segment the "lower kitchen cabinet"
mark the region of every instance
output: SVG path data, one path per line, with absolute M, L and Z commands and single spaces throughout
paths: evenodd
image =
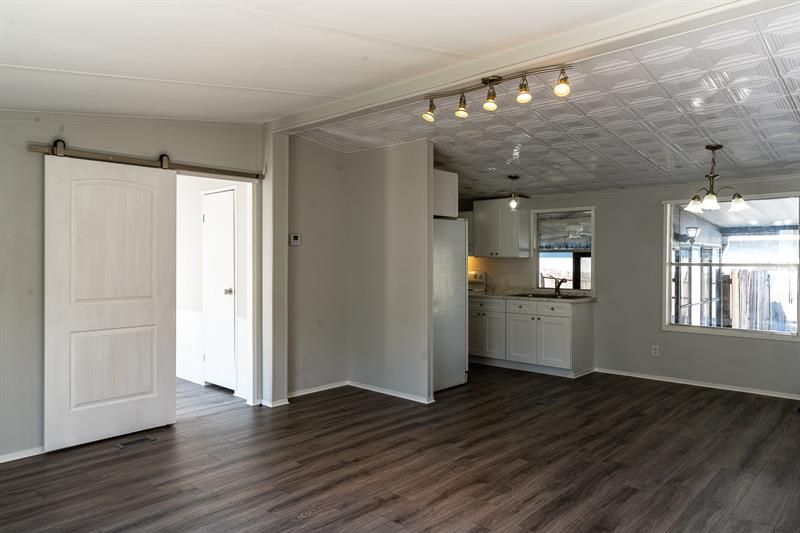
M 468 327 L 469 331 L 468 342 L 469 353 L 477 356 L 500 359 L 505 359 L 506 343 L 506 336 L 505 327 L 506 317 L 505 312 L 497 311 L 487 311 L 470 308 L 468 316 Z
M 507 360 L 533 364 L 538 364 L 537 355 L 537 323 L 536 316 L 523 314 L 516 314 L 508 313 L 506 320 Z
M 572 318 L 541 316 L 537 318 L 537 363 L 546 366 L 568 369 L 572 368 L 571 356 L 572 352 L 571 340 L 572 336 Z
M 592 304 L 572 304 L 564 302 L 538 302 L 534 300 L 506 300 L 504 312 L 500 310 L 502 300 L 476 297 L 471 297 L 469 316 L 469 355 L 508 361 L 500 366 L 521 364 L 511 368 L 545 371 L 544 367 L 567 371 L 565 375 L 575 377 L 593 371 L 593 333 Z

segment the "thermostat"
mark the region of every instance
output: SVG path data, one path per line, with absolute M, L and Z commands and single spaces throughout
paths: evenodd
M 292 246 L 301 246 L 302 241 L 301 234 L 297 233 L 291 233 L 289 237 L 289 245 Z

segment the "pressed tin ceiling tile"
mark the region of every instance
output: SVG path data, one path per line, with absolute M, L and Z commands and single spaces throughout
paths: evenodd
M 480 108 L 487 94 L 483 91 L 467 94 L 469 118 L 465 120 L 452 116 L 459 97 L 437 99 L 436 121 L 432 124 L 421 121 L 420 114 L 428 107 L 426 101 L 375 111 L 304 131 L 299 134 L 346 153 L 426 137 L 434 142 L 436 166 L 459 172 L 462 198 L 477 198 L 507 194 L 510 189 L 506 176 L 511 173 L 521 174 L 517 189 L 521 194 L 548 194 L 697 181 L 708 170 L 709 156 L 703 145 L 713 141 L 726 145 L 719 157 L 720 174 L 743 177 L 800 171 L 800 4 L 576 62 L 569 73 L 572 95 L 562 100 L 551 92 L 558 73 L 548 73 L 527 78 L 534 100 L 524 106 L 515 102 L 518 80 L 497 85 L 499 111 L 491 113 Z

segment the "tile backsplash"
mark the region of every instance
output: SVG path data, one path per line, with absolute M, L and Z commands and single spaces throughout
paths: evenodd
M 488 289 L 501 289 L 509 287 L 517 287 L 532 288 L 534 281 L 534 263 L 533 259 L 507 258 L 482 258 L 469 256 L 468 261 L 468 269 L 471 271 L 480 271 L 488 273 Z

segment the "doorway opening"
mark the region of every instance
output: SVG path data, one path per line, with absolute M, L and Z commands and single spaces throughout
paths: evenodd
M 256 404 L 256 374 L 254 362 L 256 321 L 254 261 L 253 184 L 245 182 L 178 174 L 176 207 L 176 379 L 227 391 L 252 405 Z M 186 389 L 185 383 L 178 390 Z

